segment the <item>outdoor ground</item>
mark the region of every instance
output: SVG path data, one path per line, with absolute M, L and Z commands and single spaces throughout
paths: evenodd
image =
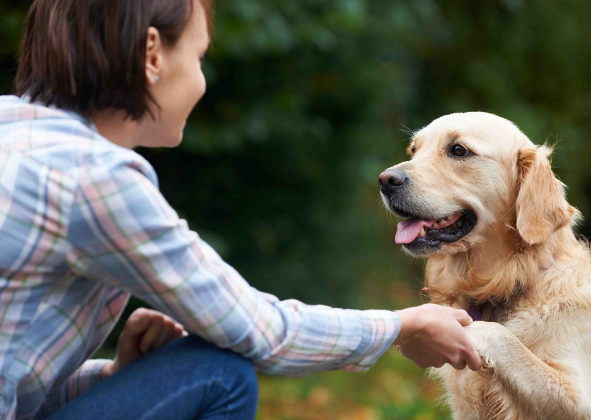
M 363 373 L 327 372 L 312 375 L 302 379 L 292 379 L 260 375 L 260 402 L 257 420 L 429 420 L 450 419 L 449 412 L 441 402 L 441 387 L 421 374 L 422 370 L 404 358 L 393 348 L 381 358 L 370 371 Z

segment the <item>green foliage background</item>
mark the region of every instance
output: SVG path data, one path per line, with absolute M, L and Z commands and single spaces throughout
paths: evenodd
M 214 41 L 205 65 L 209 91 L 190 118 L 182 145 L 176 150 L 140 150 L 156 167 L 164 194 L 183 217 L 256 287 L 286 298 L 353 308 L 398 308 L 419 303 L 423 264 L 406 259 L 394 243 L 395 223 L 381 207 L 376 178 L 383 169 L 403 160 L 409 130 L 414 130 L 447 113 L 479 110 L 495 113 L 514 121 L 536 143 L 559 141 L 554 157 L 555 170 L 569 187 L 569 201 L 591 218 L 590 114 L 591 2 L 568 0 L 479 0 L 225 0 L 217 2 Z M 323 373 L 301 380 L 261 377 L 261 419 L 339 418 L 346 419 L 436 419 L 448 417 L 446 410 L 433 404 L 440 392 L 422 377 L 421 371 L 392 351 L 367 374 Z M 0 7 L 0 95 L 11 92 L 22 25 L 30 0 L 2 0 Z M 111 355 L 115 337 L 100 351 Z M 589 224 L 580 227 L 581 234 L 591 235 Z

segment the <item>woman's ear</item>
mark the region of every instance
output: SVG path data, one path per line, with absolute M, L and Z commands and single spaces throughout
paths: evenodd
M 153 85 L 158 81 L 162 70 L 163 58 L 163 49 L 162 40 L 159 31 L 153 27 L 149 27 L 148 30 L 146 50 L 146 62 L 145 66 L 146 70 L 146 79 L 148 84 Z
M 550 162 L 548 158 L 552 150 L 544 145 L 540 147 L 523 149 L 518 152 L 517 163 L 520 185 L 516 203 L 516 227 L 523 240 L 530 245 L 545 242 L 557 230 L 567 225 L 571 225 L 578 215 L 578 211 L 566 202 L 564 184 L 557 179 L 552 171 Z

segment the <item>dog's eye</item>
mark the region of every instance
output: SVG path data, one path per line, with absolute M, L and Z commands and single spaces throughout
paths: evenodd
M 414 155 L 416 152 L 416 147 L 414 146 L 412 146 L 411 151 L 412 154 Z
M 450 150 L 452 155 L 460 157 L 464 156 L 469 152 L 463 146 L 456 144 L 457 145 L 453 145 Z

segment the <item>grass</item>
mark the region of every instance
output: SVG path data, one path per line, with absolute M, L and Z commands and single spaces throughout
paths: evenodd
M 351 420 L 379 420 L 383 419 L 402 420 L 437 420 L 450 418 L 450 413 L 441 402 L 442 392 L 439 385 L 425 378 L 424 372 L 393 349 L 384 355 L 370 371 L 362 373 L 335 372 L 326 372 L 314 374 L 302 379 L 275 377 L 259 374 L 260 392 L 259 408 L 257 420 L 324 420 L 328 419 Z

